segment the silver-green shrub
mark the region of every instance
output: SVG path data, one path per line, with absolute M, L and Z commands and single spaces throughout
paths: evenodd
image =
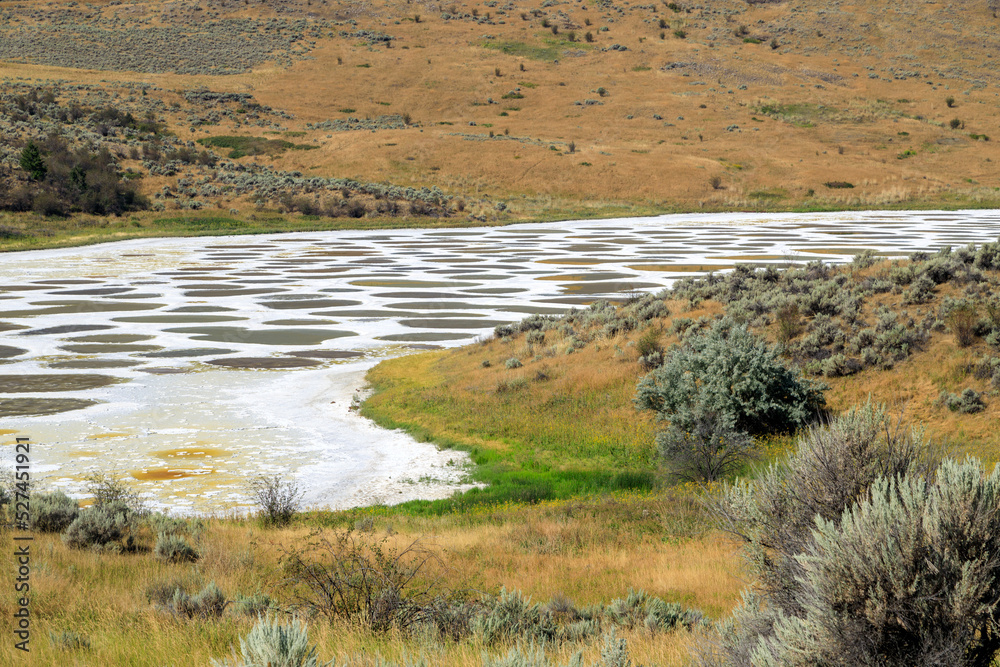
M 744 326 L 725 318 L 716 322 L 706 331 L 692 335 L 681 345 L 668 353 L 662 365 L 640 380 L 635 401 L 636 408 L 656 411 L 658 421 L 669 422 L 669 426 L 657 435 L 658 450 L 673 474 L 682 478 L 716 479 L 731 472 L 753 455 L 755 446 L 751 435 L 795 430 L 814 419 L 824 405 L 823 386 L 806 380 L 785 366 L 778 356 L 778 352 Z
M 644 377 L 639 383 L 635 402 L 638 408 L 655 410 L 659 419 L 684 424 L 692 422 L 697 415 L 712 413 L 729 416 L 735 428 L 755 434 L 794 430 L 812 421 L 824 404 L 822 393 L 823 386 L 804 380 L 781 361 L 776 350 L 745 327 L 723 318 L 714 324 L 706 332 L 693 336 L 682 346 L 671 351 L 662 366 Z
M 77 517 L 66 529 L 62 536 L 63 541 L 71 548 L 88 548 L 101 551 L 123 552 L 135 550 L 135 535 L 140 523 L 138 517 L 128 505 L 120 501 L 112 501 L 93 506 L 81 512 Z
M 922 476 L 880 477 L 872 484 L 869 494 L 843 513 L 839 520 L 817 519 L 813 543 L 798 558 L 804 568 L 797 590 L 803 614 L 777 617 L 773 636 L 757 644 L 750 656 L 754 665 L 848 664 L 869 665 L 942 665 L 990 667 L 1000 650 L 1000 465 L 987 475 L 979 461 L 968 459 L 963 462 L 944 461 L 932 483 Z
M 62 532 L 76 519 L 80 511 L 76 502 L 60 491 L 50 493 L 39 493 L 30 495 L 30 530 L 40 532 Z
M 754 480 L 730 484 L 714 505 L 722 527 L 743 540 L 743 555 L 754 582 L 729 621 L 719 626 L 714 644 L 706 647 L 700 658 L 703 665 L 754 665 L 771 663 L 754 661 L 758 647 L 772 640 L 782 619 L 803 619 L 808 613 L 808 601 L 802 590 L 809 566 L 807 555 L 815 547 L 817 520 L 829 526 L 838 525 L 845 511 L 867 496 L 879 480 L 925 478 L 934 468 L 935 454 L 921 432 L 891 420 L 883 407 L 867 403 L 832 420 L 828 425 L 811 428 L 799 441 L 794 453 L 768 467 Z M 832 664 L 918 664 L 866 662 Z
M 966 388 L 961 394 L 956 394 L 943 391 L 940 396 L 939 399 L 950 411 L 966 414 L 971 414 L 980 412 L 984 410 L 986 406 L 982 398 L 982 393 L 976 391 L 970 388 Z
M 173 563 L 188 562 L 194 562 L 198 560 L 200 556 L 198 552 L 180 536 L 172 534 L 160 533 L 154 548 L 154 554 L 158 559 Z
M 240 656 L 234 650 L 232 661 L 212 661 L 213 667 L 321 667 L 325 665 L 333 667 L 336 661 L 321 664 L 316 656 L 316 647 L 309 645 L 307 625 L 295 618 L 288 624 L 283 623 L 277 618 L 265 617 L 258 621 L 245 638 L 240 638 Z
M 488 608 L 473 621 L 473 631 L 488 645 L 508 641 L 529 639 L 543 641 L 552 639 L 556 636 L 557 628 L 549 613 L 516 590 L 502 590 L 497 598 L 487 601 Z
M 618 638 L 616 631 L 612 628 L 609 632 L 604 635 L 601 653 L 601 661 L 598 667 L 632 667 L 632 662 L 629 656 L 628 651 L 627 640 L 623 638 Z
M 181 587 L 176 587 L 172 598 L 165 606 L 166 610 L 180 616 L 188 618 L 200 617 L 205 618 L 220 618 L 229 602 L 215 583 L 211 582 L 195 595 L 189 595 Z

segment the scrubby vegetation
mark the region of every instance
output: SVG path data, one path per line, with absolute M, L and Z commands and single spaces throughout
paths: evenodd
M 953 664 L 988 665 L 997 652 L 995 570 L 998 473 L 974 459 L 942 458 L 945 451 L 997 457 L 991 395 L 997 371 L 994 292 L 1000 243 L 895 261 L 865 254 L 842 267 L 813 264 L 783 272 L 749 268 L 680 283 L 661 294 L 633 295 L 617 305 L 604 301 L 560 317 L 532 315 L 467 348 L 392 359 L 371 372 L 378 391 L 363 407 L 366 413 L 474 454 L 473 478 L 490 486 L 440 501 L 303 515 L 295 486 L 277 477 L 257 480 L 259 514 L 241 519 L 184 520 L 149 513 L 131 487 L 111 474 L 91 477 L 92 506 L 82 509 L 60 494 L 36 493 L 35 523 L 65 535 L 51 542 L 46 569 L 97 572 L 108 559 L 119 559 L 115 578 L 86 588 L 110 592 L 121 586 L 138 587 L 146 596 L 118 613 L 172 620 L 155 631 L 161 642 L 179 641 L 198 664 L 257 665 L 261 660 L 369 665 L 558 665 L 769 664 L 807 653 L 868 664 L 946 660 Z M 53 654 L 132 655 L 115 633 L 81 622 L 82 605 L 41 617 Z M 879 402 L 910 391 L 898 381 L 878 383 L 895 374 L 938 387 L 919 404 L 926 429 L 915 429 Z M 741 545 L 751 586 L 740 596 L 727 533 Z M 906 289 L 922 277 L 934 284 L 920 304 L 907 304 Z M 856 361 L 850 379 L 826 369 L 837 354 Z M 696 443 L 724 466 L 690 455 L 679 442 Z M 876 356 L 847 347 L 854 337 L 878 350 Z M 965 439 L 943 444 L 960 422 Z M 722 482 L 674 484 L 676 478 Z
M 743 539 L 745 556 L 755 580 L 729 622 L 719 628 L 715 646 L 704 651 L 702 665 L 796 664 L 799 656 L 830 663 L 991 665 L 1000 647 L 995 569 L 1000 566 L 995 524 L 1000 518 L 1000 465 L 990 475 L 977 460 L 947 460 L 935 467 L 935 452 L 920 435 L 891 424 L 884 410 L 869 404 L 838 417 L 828 428 L 814 429 L 800 441 L 797 450 L 753 480 L 727 487 L 716 507 L 725 527 Z
M 196 210 L 211 207 L 272 207 L 282 212 L 334 218 L 391 217 L 447 217 L 457 213 L 450 196 L 435 187 L 399 187 L 384 183 L 365 183 L 353 179 L 306 176 L 300 171 L 286 171 L 240 159 L 261 155 L 273 157 L 289 150 L 319 149 L 319 143 L 298 143 L 256 135 L 216 135 L 192 141 L 180 139 L 170 126 L 213 126 L 224 123 L 236 129 L 252 126 L 282 130 L 292 116 L 257 103 L 250 94 L 191 90 L 182 95 L 183 104 L 168 92 L 150 84 L 42 86 L 6 80 L 0 88 L 0 128 L 6 128 L 0 146 L 0 210 L 15 212 L 33 211 L 43 216 L 65 216 L 76 213 L 106 216 L 138 211 Z M 33 235 L 39 232 L 28 225 L 19 235 Z M 147 180 L 159 183 L 156 189 L 145 186 Z M 329 127 L 329 132 L 353 129 Z M 215 151 L 223 151 L 228 159 L 219 157 Z
M 663 649 L 709 625 L 692 602 L 701 601 L 713 609 L 726 606 L 724 587 L 681 602 L 653 574 L 661 565 L 692 549 L 686 542 L 663 550 L 663 536 L 675 534 L 679 513 L 698 512 L 692 503 L 667 503 L 648 495 L 626 495 L 531 506 L 492 506 L 485 512 L 468 512 L 428 521 L 383 507 L 336 513 L 296 514 L 292 526 L 278 527 L 257 519 L 179 519 L 158 514 L 132 515 L 132 548 L 74 548 L 39 532 L 33 547 L 36 571 L 54 573 L 36 580 L 35 595 L 57 594 L 59 599 L 33 615 L 33 628 L 52 640 L 36 637 L 31 646 L 37 664 L 64 664 L 67 658 L 86 664 L 160 664 L 165 649 L 193 664 L 246 664 L 309 664 L 310 657 L 356 665 L 463 665 L 502 664 L 511 655 L 531 655 L 536 664 L 565 663 L 579 653 L 576 664 L 607 666 L 601 657 L 612 640 L 619 657 L 662 655 Z M 624 557 L 649 558 L 649 578 L 597 565 Z M 715 569 L 727 549 L 715 537 L 695 536 L 718 555 L 691 566 Z M 103 475 L 104 485 L 94 489 L 109 498 L 132 489 L 121 479 Z M 541 563 L 558 553 L 568 571 L 543 574 L 527 563 Z M 198 560 L 164 557 L 187 550 L 166 547 L 191 541 L 203 557 Z M 112 499 L 100 510 L 91 507 L 80 510 L 81 517 L 109 513 L 124 502 Z M 12 533 L 4 513 L 0 538 L 8 543 Z M 653 583 L 656 594 L 628 588 L 644 582 Z M 433 541 L 417 537 L 431 529 L 437 534 Z M 501 558 L 485 563 L 482 549 Z M 577 574 L 599 566 L 590 579 Z M 511 567 L 527 576 L 504 575 Z
M 582 421 L 596 422 L 634 399 L 646 449 L 658 456 L 628 459 L 636 469 L 688 480 L 741 477 L 711 493 L 716 525 L 741 539 L 752 581 L 735 613 L 697 643 L 696 658 L 704 664 L 797 664 L 792 656 L 817 655 L 865 664 L 934 662 L 939 657 L 955 664 L 992 664 L 996 614 L 990 522 L 996 520 L 995 473 L 977 460 L 940 459 L 943 452 L 968 452 L 995 461 L 1000 451 L 990 420 L 997 367 L 995 318 L 999 243 L 890 260 L 866 252 L 840 268 L 816 262 L 784 271 L 744 266 L 726 274 L 681 281 L 669 290 L 612 304 L 603 301 L 561 317 L 534 316 L 496 329 L 494 337 L 466 349 L 386 362 L 370 374 L 378 391 L 365 406 L 366 413 L 453 446 L 469 447 L 479 468 L 472 474 L 491 481 L 493 493 L 517 493 L 514 480 L 530 471 L 557 479 L 570 464 L 579 466 L 590 439 L 612 453 L 622 430 L 578 431 L 572 440 L 554 438 L 557 426 Z M 904 406 L 885 408 L 871 400 L 898 401 L 901 394 L 926 428 L 914 429 L 897 415 Z M 497 458 L 524 472 L 494 477 Z M 889 582 L 906 580 L 916 587 L 911 595 Z M 747 465 L 756 458 L 770 463 L 760 471 Z M 665 429 L 641 417 L 656 412 Z M 441 508 L 467 507 L 454 500 L 436 504 Z M 503 359 L 520 359 L 521 367 L 510 368 Z
M 821 385 L 802 380 L 779 360 L 777 352 L 743 326 L 722 318 L 704 332 L 696 332 L 668 354 L 662 366 L 652 371 L 639 382 L 635 401 L 638 408 L 655 411 L 658 420 L 668 422 L 669 426 L 658 434 L 656 440 L 661 458 L 669 462 L 675 475 L 713 481 L 732 472 L 754 455 L 754 436 L 794 432 L 820 416 L 824 403 Z
M 705 664 L 799 664 L 801 656 L 836 664 L 989 664 L 996 651 L 996 473 L 974 461 L 940 460 L 928 438 L 991 463 L 999 457 L 1000 303 L 996 299 L 1000 249 L 993 244 L 895 260 L 867 254 L 845 268 L 813 263 L 784 272 L 747 266 L 618 304 L 600 302 L 562 318 L 530 317 L 467 349 L 388 361 L 371 373 L 378 392 L 362 409 L 380 422 L 473 454 L 477 490 L 441 501 L 302 515 L 282 479 L 266 486 L 258 516 L 197 521 L 149 513 L 128 485 L 110 476 L 94 478 L 87 508 L 57 492 L 32 492 L 32 661 L 41 664 L 224 664 L 506 666 L 689 664 L 688 647 L 696 643 Z M 996 144 L 984 131 L 994 125 L 996 2 L 940 8 L 884 2 L 853 6 L 726 0 L 710 5 L 541 2 L 518 7 L 493 1 L 420 6 L 381 0 L 366 5 L 307 0 L 112 3 L 4 3 L 0 10 L 0 58 L 10 72 L 0 84 L 0 243 L 4 250 L 143 235 L 223 233 L 426 224 L 478 224 L 683 211 L 997 207 Z M 779 378 L 790 391 L 764 407 L 715 380 L 750 359 L 769 392 Z M 715 520 L 741 543 L 753 582 L 741 604 L 730 539 L 715 530 L 698 499 L 719 488 Z M 895 424 L 897 411 L 927 428 L 927 438 Z M 10 489 L 0 487 L 0 509 L 9 517 Z M 5 525 L 0 548 L 14 548 Z

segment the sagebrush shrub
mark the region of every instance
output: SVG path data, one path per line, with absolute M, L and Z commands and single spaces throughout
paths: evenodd
M 852 357 L 848 357 L 842 354 L 836 354 L 824 360 L 821 364 L 821 369 L 823 374 L 828 377 L 838 377 L 851 375 L 858 372 L 863 369 L 863 364 L 858 360 Z
M 325 665 L 333 666 L 336 662 L 320 663 L 316 655 L 316 647 L 309 644 L 307 627 L 301 620 L 293 618 L 290 623 L 282 623 L 278 618 L 264 617 L 258 621 L 245 638 L 240 638 L 240 655 L 237 656 L 234 648 L 232 661 L 212 661 L 214 667 L 321 667 Z
M 655 326 L 649 326 L 636 342 L 636 348 L 640 356 L 647 356 L 656 353 L 662 354 L 664 350 L 660 342 L 662 335 L 662 330 Z
M 838 524 L 847 509 L 868 495 L 878 480 L 927 477 L 934 468 L 934 451 L 921 432 L 892 421 L 883 407 L 869 403 L 850 410 L 824 426 L 811 428 L 798 442 L 795 452 L 768 467 L 754 481 L 743 480 L 727 487 L 714 505 L 721 527 L 742 538 L 744 558 L 755 581 L 729 620 L 718 626 L 714 641 L 703 645 L 702 665 L 785 664 L 768 659 L 761 648 L 776 640 L 776 627 L 786 618 L 793 625 L 808 615 L 809 603 L 802 586 L 810 571 L 817 521 Z M 916 662 L 858 660 L 828 664 L 922 664 Z M 872 533 L 868 535 L 891 543 L 891 533 Z M 853 639 L 864 645 L 860 636 Z
M 220 618 L 228 604 L 225 596 L 213 581 L 211 582 L 195 595 L 189 595 L 180 587 L 175 588 L 172 599 L 165 606 L 167 611 L 188 618 L 200 617 L 205 618 Z
M 154 555 L 158 558 L 165 561 L 174 563 L 189 562 L 194 562 L 198 560 L 200 556 L 196 550 L 181 537 L 176 535 L 160 533 L 157 540 L 154 550 Z
M 940 396 L 940 400 L 951 412 L 959 412 L 965 414 L 971 414 L 980 412 L 984 410 L 986 406 L 982 398 L 982 393 L 976 391 L 970 388 L 966 388 L 961 394 L 956 394 L 943 391 Z
M 803 555 L 804 574 L 796 590 L 805 613 L 781 617 L 775 623 L 773 637 L 756 645 L 757 663 L 798 664 L 798 656 L 808 655 L 813 664 L 882 664 L 905 665 L 936 664 L 989 667 L 1000 649 L 1000 512 L 1000 465 L 987 475 L 978 461 L 946 461 L 940 466 L 933 482 L 921 476 L 881 477 L 874 481 L 869 492 L 836 520 L 816 519 L 815 541 Z
M 236 614 L 254 617 L 258 617 L 263 615 L 273 609 L 277 610 L 277 605 L 274 600 L 264 593 L 259 592 L 249 596 L 240 596 L 233 600 L 231 604 L 232 612 Z
M 635 401 L 637 408 L 654 410 L 660 420 L 689 423 L 698 415 L 717 414 L 729 417 L 734 428 L 756 434 L 779 432 L 793 430 L 812 421 L 823 406 L 822 386 L 803 379 L 783 364 L 775 350 L 745 327 L 724 319 L 717 322 L 706 332 L 692 336 L 683 345 L 669 352 L 663 365 L 640 380 Z
M 481 638 L 484 644 L 494 644 L 518 640 L 548 641 L 554 638 L 557 632 L 557 628 L 549 613 L 538 604 L 525 597 L 517 590 L 508 591 L 504 589 L 497 598 L 486 601 L 487 609 L 473 620 L 473 632 Z
M 80 512 L 76 519 L 68 526 L 62 536 L 63 541 L 71 548 L 119 551 L 133 551 L 136 546 L 134 538 L 140 523 L 135 513 L 122 501 L 114 501 L 93 506 Z
M 533 345 L 536 344 L 544 344 L 545 338 L 544 332 L 537 330 L 532 330 L 527 333 L 526 338 L 526 342 Z
M 799 307 L 793 303 L 789 303 L 777 309 L 775 313 L 776 320 L 778 327 L 777 336 L 777 340 L 782 343 L 786 343 L 799 334 L 801 330 Z
M 44 493 L 30 494 L 30 529 L 34 531 L 59 533 L 66 529 L 77 517 L 80 511 L 76 501 L 72 500 L 61 491 L 50 493 Z

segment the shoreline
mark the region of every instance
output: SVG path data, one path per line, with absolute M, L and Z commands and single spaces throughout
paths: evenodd
M 21 231 L 16 229 L 0 239 L 0 253 L 61 249 L 128 241 L 156 239 L 214 237 L 218 238 L 337 231 L 416 230 L 505 227 L 514 225 L 560 223 L 579 221 L 591 222 L 676 216 L 695 216 L 700 217 L 745 215 L 772 216 L 814 214 L 885 213 L 913 212 L 950 214 L 1000 210 L 995 201 L 974 207 L 967 202 L 956 203 L 955 207 L 942 206 L 942 202 L 910 202 L 906 204 L 877 208 L 863 207 L 806 207 L 762 208 L 753 210 L 719 209 L 681 209 L 635 206 L 638 210 L 629 215 L 613 214 L 618 207 L 596 213 L 583 209 L 551 215 L 542 215 L 516 219 L 488 220 L 437 218 L 420 219 L 372 218 L 361 224 L 356 219 L 332 219 L 327 222 L 283 218 L 247 221 L 240 217 L 214 215 L 212 211 L 188 212 L 181 215 L 152 215 L 146 212 L 128 217 L 136 227 L 128 231 L 96 230 L 91 235 L 79 235 L 82 220 L 106 220 L 125 227 L 126 222 L 115 218 L 87 218 L 83 216 L 69 217 L 61 222 L 73 223 L 75 235 L 56 237 L 51 241 L 19 241 Z M 219 229 L 191 229 L 200 222 L 216 224 L 221 220 L 238 223 L 260 225 L 255 227 Z M 0 223 L 16 221 L 18 217 L 30 222 L 49 221 L 44 218 L 28 219 L 29 214 L 15 215 L 0 216 Z M 160 229 L 147 229 L 144 224 L 159 225 Z

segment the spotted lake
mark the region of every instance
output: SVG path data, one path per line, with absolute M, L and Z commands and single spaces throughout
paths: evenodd
M 214 238 L 155 239 L 4 255 L 0 273 L 0 437 L 9 446 L 17 435 L 31 437 L 33 477 L 82 498 L 85 476 L 99 470 L 129 475 L 155 506 L 183 513 L 239 509 L 249 502 L 243 492 L 245 477 L 258 473 L 295 475 L 310 506 L 333 508 L 443 496 L 463 487 L 467 458 L 376 427 L 350 410 L 366 370 L 383 358 L 430 348 L 461 345 L 532 313 L 558 314 L 569 308 L 635 291 L 656 291 L 680 277 L 732 267 L 737 261 L 786 266 L 818 259 L 841 263 L 866 248 L 890 256 L 996 239 L 1000 233 L 1000 211 L 681 216 L 441 230 L 353 231 Z M 0 447 L 1 465 L 13 465 L 13 446 Z

